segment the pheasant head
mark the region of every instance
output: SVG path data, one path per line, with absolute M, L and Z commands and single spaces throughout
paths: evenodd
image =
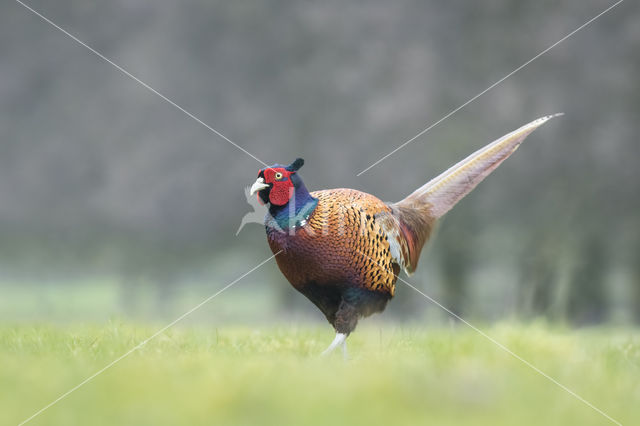
M 250 190 L 251 195 L 257 193 L 258 200 L 263 204 L 269 203 L 273 206 L 283 206 L 287 204 L 293 196 L 297 189 L 303 186 L 302 179 L 295 173 L 303 166 L 304 162 L 303 158 L 299 158 L 286 167 L 278 164 L 259 170 L 258 177 L 252 186 Z
M 257 198 L 260 203 L 269 205 L 269 212 L 273 220 L 266 223 L 268 227 L 282 230 L 295 228 L 305 223 L 310 214 L 316 207 L 318 200 L 309 193 L 297 171 L 304 165 L 304 159 L 298 158 L 287 166 L 276 164 L 272 166 L 259 170 L 258 177 L 250 189 L 250 195 L 257 193 Z

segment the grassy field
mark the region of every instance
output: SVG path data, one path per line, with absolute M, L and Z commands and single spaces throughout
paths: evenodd
M 381 328 L 364 324 L 348 339 L 351 359 L 345 362 L 339 352 L 325 359 L 317 356 L 334 336 L 328 327 L 298 326 L 251 328 L 176 327 L 165 332 L 28 423 L 36 425 L 286 425 L 460 424 L 477 425 L 525 424 L 590 425 L 614 423 L 465 326 L 430 329 L 388 325 Z M 0 425 L 17 424 L 152 334 L 159 327 L 121 322 L 113 322 L 100 326 L 0 326 Z M 564 330 L 539 324 L 529 325 L 499 324 L 486 328 L 486 332 L 623 424 L 640 425 L 640 335 L 637 331 L 616 329 Z

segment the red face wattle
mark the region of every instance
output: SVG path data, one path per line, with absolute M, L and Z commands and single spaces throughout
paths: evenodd
M 271 204 L 280 206 L 287 204 L 289 200 L 292 196 L 294 191 L 294 186 L 291 180 L 291 175 L 296 172 L 287 171 L 285 168 L 267 168 L 262 171 L 264 178 L 264 182 L 272 185 L 269 194 L 269 200 Z M 259 194 L 258 199 L 260 200 Z
M 257 194 L 258 201 L 262 204 L 270 203 L 276 206 L 283 206 L 287 204 L 292 197 L 296 189 L 301 183 L 297 176 L 293 176 L 304 164 L 303 158 L 296 158 L 289 166 L 276 165 L 259 170 L 258 177 L 249 190 L 250 194 Z

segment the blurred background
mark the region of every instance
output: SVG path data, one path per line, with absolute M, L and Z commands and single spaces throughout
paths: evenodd
M 554 112 L 566 112 L 530 136 L 518 152 L 445 217 L 410 282 L 466 319 L 478 321 L 546 319 L 572 325 L 640 323 L 640 7 L 626 1 L 360 177 L 357 173 L 611 5 L 606 1 L 337 1 L 297 1 L 123 0 L 94 2 L 29 0 L 32 7 L 269 164 L 305 157 L 302 175 L 309 190 L 349 186 L 395 202 L 475 149 L 536 118 Z M 242 217 L 250 211 L 243 189 L 254 181 L 259 164 L 14 1 L 0 4 L 0 321 L 101 321 L 115 317 L 149 320 L 173 319 L 270 255 L 262 225 L 249 224 L 235 237 Z M 325 320 L 305 298 L 293 291 L 272 261 L 186 319 L 193 322 L 267 323 Z M 398 281 L 397 298 L 377 321 L 408 321 L 429 324 L 448 320 L 447 314 Z

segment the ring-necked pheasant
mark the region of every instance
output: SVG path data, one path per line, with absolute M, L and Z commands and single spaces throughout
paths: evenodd
M 280 269 L 291 284 L 319 308 L 336 330 L 336 337 L 324 353 L 330 352 L 341 344 L 346 357 L 346 337 L 355 329 L 358 319 L 383 310 L 394 294 L 396 279 L 401 269 L 410 275 L 416 268 L 421 250 L 428 239 L 437 219 L 441 217 L 516 150 L 519 145 L 531 132 L 555 115 L 540 118 L 498 139 L 456 164 L 397 203 L 387 204 L 372 195 L 351 189 L 332 189 L 309 192 L 297 172 L 305 162 L 299 158 L 286 167 L 278 164 L 259 170 L 258 178 L 249 191 L 252 195 L 257 192 L 258 200 L 270 206 L 265 221 L 268 242 Z

